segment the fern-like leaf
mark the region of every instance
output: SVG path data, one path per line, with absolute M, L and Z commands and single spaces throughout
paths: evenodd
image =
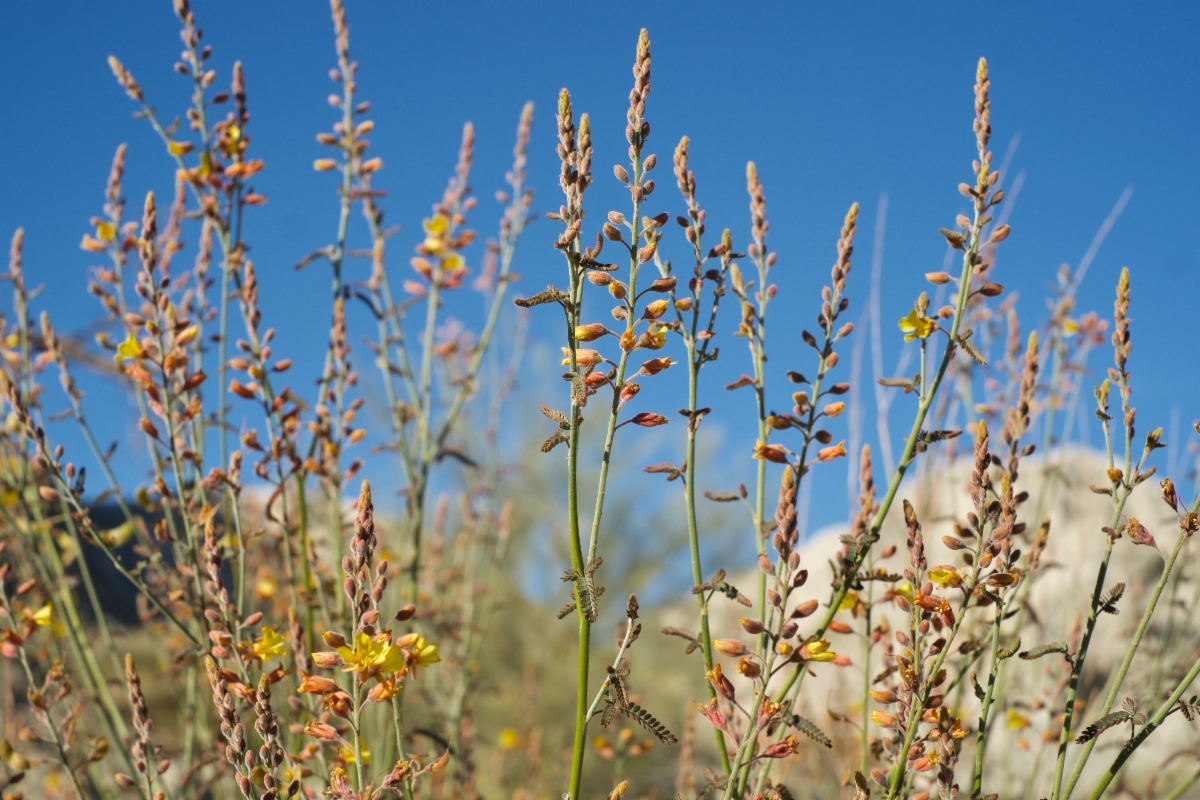
M 560 411 L 550 408 L 544 404 L 541 407 L 541 412 L 546 416 L 557 423 L 562 430 L 569 430 L 570 424 L 567 415 Z
M 833 744 L 831 739 L 824 733 L 814 723 L 803 717 L 793 714 L 789 721 L 790 725 L 809 738 L 817 742 L 827 748 L 832 748 Z
M 561 429 L 557 430 L 543 442 L 540 448 L 541 452 L 547 453 L 554 449 L 557 445 L 567 442 L 568 438 Z
M 550 285 L 546 290 L 527 298 L 518 298 L 514 300 L 515 305 L 524 308 L 530 308 L 534 306 L 555 302 L 561 302 L 567 298 L 566 294 L 556 289 Z
M 1122 582 L 1115 585 L 1101 598 L 1099 610 L 1104 613 L 1118 615 L 1119 611 L 1116 606 L 1123 595 L 1126 585 Z
M 986 359 L 964 335 L 960 334 L 955 337 L 958 345 L 977 363 L 982 366 L 986 366 L 988 362 Z
M 659 722 L 656 718 L 643 708 L 636 704 L 631 703 L 621 708 L 622 712 L 654 735 L 661 741 L 668 744 L 676 744 L 677 740 L 673 733 Z
M 1117 725 L 1130 720 L 1131 716 L 1128 710 L 1122 709 L 1122 710 L 1105 715 L 1089 726 L 1077 737 L 1076 744 L 1083 744 L 1095 738 L 1105 731 Z
M 1037 647 L 1031 649 L 1020 653 L 1019 656 L 1022 660 L 1034 660 L 1050 654 L 1058 653 L 1063 654 L 1068 663 L 1073 660 L 1068 647 L 1065 643 L 1055 643 Z
M 668 626 L 661 629 L 664 635 L 677 637 L 687 641 L 687 646 L 685 651 L 685 655 L 689 655 L 700 647 L 698 636 L 678 628 Z

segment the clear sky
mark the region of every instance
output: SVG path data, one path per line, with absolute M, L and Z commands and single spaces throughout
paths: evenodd
M 810 354 L 797 344 L 800 326 L 813 324 L 842 218 L 851 201 L 863 204 L 855 268 L 850 279 L 851 319 L 865 306 L 880 194 L 888 197 L 882 285 L 885 355 L 889 373 L 901 348 L 896 325 L 946 252 L 938 232 L 966 207 L 954 187 L 970 177 L 973 76 L 977 57 L 990 59 L 996 163 L 1019 134 L 1008 182 L 1024 173 L 996 277 L 1019 296 L 1025 330 L 1046 320 L 1045 290 L 1060 263 L 1077 264 L 1127 186 L 1134 192 L 1094 260 L 1080 294 L 1080 307 L 1109 315 L 1118 270 L 1132 268 L 1135 399 L 1142 431 L 1179 417 L 1179 440 L 1200 415 L 1196 297 L 1200 291 L 1200 262 L 1196 254 L 1200 112 L 1200 6 L 1190 3 L 1004 3 L 484 3 L 351 0 L 348 7 L 361 96 L 373 102 L 373 154 L 383 157 L 388 220 L 404 228 L 392 244 L 392 269 L 402 276 L 420 224 L 450 176 L 463 121 L 473 120 L 478 139 L 474 185 L 481 201 L 472 223 L 486 236 L 495 230 L 493 191 L 503 186 L 518 115 L 526 99 L 536 104 L 529 174 L 538 213 L 558 207 L 553 111 L 558 88 L 570 87 L 576 109 L 593 115 L 598 181 L 588 200 L 593 214 L 628 205 L 609 168 L 624 159 L 624 119 L 637 29 L 648 27 L 653 43 L 653 88 L 647 110 L 662 174 L 650 210 L 682 210 L 669 170 L 671 149 L 686 132 L 710 231 L 730 227 L 739 246 L 749 241 L 744 163 L 755 159 L 766 188 L 772 247 L 779 252 L 772 338 L 773 406 L 788 407 L 783 369 L 812 370 Z M 134 209 L 147 188 L 169 198 L 172 171 L 161 146 L 114 81 L 104 60 L 115 53 L 135 75 L 166 120 L 185 109 L 189 87 L 171 68 L 180 46 L 169 1 L 3 3 L 0 30 L 0 151 L 5 154 L 0 224 L 5 236 L 24 225 L 28 281 L 47 286 L 36 302 L 64 330 L 93 332 L 103 315 L 86 290 L 87 270 L 98 260 L 77 246 L 100 204 L 114 147 L 129 143 L 126 193 Z M 319 0 L 199 0 L 193 5 L 214 53 L 218 85 L 227 85 L 233 59 L 244 61 L 252 116 L 253 151 L 268 165 L 254 183 L 270 201 L 247 218 L 268 322 L 279 330 L 279 355 L 297 358 L 297 385 L 312 386 L 327 336 L 327 267 L 293 272 L 295 261 L 332 240 L 337 219 L 333 180 L 311 170 L 312 159 L 327 155 L 313 137 L 335 121 L 326 98 L 334 56 L 329 8 Z M 750 395 L 727 396 L 717 388 L 749 368 L 741 340 L 731 340 L 709 379 L 713 418 L 730 448 L 730 482 L 749 475 Z M 554 224 L 543 220 L 527 231 L 515 265 L 520 295 L 561 279 L 561 263 L 550 246 Z M 134 417 L 123 394 L 85 378 L 89 407 L 105 440 L 131 434 Z M 813 526 L 845 518 L 845 473 L 839 468 L 819 478 L 834 500 L 813 503 Z M 533 340 L 556 347 L 560 321 L 549 312 L 534 315 Z M 652 393 L 638 399 L 645 409 L 673 412 L 682 402 L 680 369 L 669 400 Z M 526 386 L 559 388 L 550 369 L 523 377 Z M 672 257 L 684 264 L 683 240 L 672 225 Z M 81 443 L 63 423 L 55 434 L 75 448 Z M 893 414 L 894 428 L 911 413 L 902 398 Z M 1099 372 L 1109 361 L 1106 351 L 1091 362 Z

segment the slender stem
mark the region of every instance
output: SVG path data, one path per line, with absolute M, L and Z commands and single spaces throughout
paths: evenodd
M 899 462 L 871 524 L 867 538 L 869 545 L 861 548 L 852 566 L 851 577 L 857 573 L 878 536 L 905 475 L 915 459 L 917 440 L 956 349 L 956 339 L 969 297 L 975 257 L 977 257 L 979 232 L 982 228 L 983 211 L 977 209 L 972 245 L 964 255 L 958 298 L 946 346 L 937 371 L 924 396 L 920 399 L 916 415 Z M 814 635 L 819 639 L 824 635 L 848 592 L 852 581 L 841 580 Z M 794 670 L 776 696 L 781 703 L 803 679 L 806 670 L 800 665 Z
M 578 623 L 578 650 L 576 680 L 576 709 L 569 796 L 570 800 L 578 800 L 586 741 L 586 734 L 591 624 L 580 596 L 577 581 L 575 594 L 576 612 Z M 568 521 L 572 568 L 581 574 L 585 567 L 580 534 L 578 492 L 578 453 L 582 415 L 576 396 L 573 391 L 569 414 L 568 465 Z M 571 372 L 578 375 L 577 344 L 574 331 L 579 319 L 579 302 L 582 298 L 577 257 L 573 252 L 569 258 L 570 280 L 570 305 L 567 310 L 567 334 Z
M 1110 534 L 1107 538 L 1105 551 L 1098 572 L 1084 634 L 1078 651 L 1074 657 L 1064 707 L 1063 721 L 1061 727 L 1051 800 L 1059 800 L 1065 768 L 1066 754 L 1071 738 L 1071 729 L 1079 683 L 1088 651 L 1100 612 L 1100 601 L 1115 539 Z M 1131 469 L 1127 469 L 1120 483 L 1113 482 L 1114 511 L 1109 524 L 1109 529 L 1115 529 L 1122 515 L 1124 506 L 1132 490 L 1134 477 Z M 1131 460 L 1130 429 L 1127 426 L 1127 466 Z M 1140 471 L 1150 450 L 1146 448 L 1138 465 Z M 1107 420 L 1104 420 L 1105 436 L 1109 437 Z M 1111 464 L 1112 447 L 1110 443 L 1108 449 Z
M 900 761 L 892 772 L 887 800 L 896 800 L 904 784 L 906 773 L 906 758 L 910 750 L 918 728 L 918 724 L 927 707 L 930 695 L 933 689 L 932 679 L 941 669 L 958 631 L 966 618 L 968 605 L 978 584 L 980 569 L 977 560 L 972 576 L 966 587 L 965 597 L 954 624 L 946 638 L 946 643 L 937 655 L 928 673 L 930 677 L 923 692 L 918 695 L 910 711 L 906 733 L 902 746 L 898 750 Z
M 1119 694 L 1121 687 L 1144 635 L 1149 626 L 1150 621 L 1165 586 L 1169 580 L 1176 562 L 1188 538 L 1187 531 L 1181 530 L 1171 554 L 1166 563 L 1162 573 L 1123 660 L 1117 672 L 1108 696 L 1103 707 L 1098 716 L 1103 717 L 1110 712 Z M 1069 798 L 1081 775 L 1097 739 L 1093 738 L 1087 744 L 1076 765 L 1062 797 Z
M 999 657 L 999 639 L 1003 613 L 1000 604 L 996 603 L 993 623 L 991 629 L 991 653 L 987 688 L 982 702 L 977 730 L 972 797 L 979 797 L 981 790 L 984 756 L 989 717 L 1000 662 Z
M 1125 745 L 1115 759 L 1090 796 L 1088 800 L 1099 800 L 1130 756 L 1136 750 L 1176 707 L 1183 695 L 1200 674 L 1200 660 L 1197 660 L 1188 673 L 1184 677 L 1170 697 L 1162 704 L 1154 715 L 1132 740 Z
M 689 408 L 685 479 L 685 493 L 689 543 L 692 562 L 693 586 L 698 587 L 704 582 L 701 562 L 696 505 L 696 431 L 699 421 L 696 417 L 697 407 L 698 372 L 701 365 L 697 357 L 694 337 L 696 321 L 693 317 L 693 336 L 688 338 L 687 345 L 689 369 Z M 701 648 L 706 672 L 713 671 L 713 655 L 709 621 L 708 598 L 704 592 L 696 592 L 696 598 L 699 612 Z M 725 775 L 730 775 L 730 766 L 728 752 L 722 731 L 714 728 L 720 762 Z M 717 693 L 711 682 L 706 681 L 710 699 L 716 699 Z
M 1200 767 L 1198 767 L 1190 776 L 1186 778 L 1167 795 L 1162 800 L 1179 800 L 1200 778 Z

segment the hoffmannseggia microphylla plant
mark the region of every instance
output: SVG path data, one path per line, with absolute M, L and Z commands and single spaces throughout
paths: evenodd
M 891 475 L 838 433 L 856 396 L 838 371 L 856 328 L 850 319 L 859 205 L 844 214 L 812 330 L 783 340 L 776 281 L 793 263 L 770 247 L 765 180 L 748 164 L 749 240 L 741 253 L 735 225 L 711 234 L 687 136 L 673 148 L 674 192 L 655 193 L 649 34 L 638 36 L 624 130 L 629 159 L 612 170 L 629 203 L 588 227 L 584 202 L 593 181 L 593 122 L 561 92 L 555 118 L 561 204 L 550 216 L 566 279 L 515 302 L 561 308 L 565 407 L 541 406 L 555 427 L 541 449 L 565 456 L 567 571 L 574 644 L 540 627 L 554 612 L 526 595 L 507 559 L 539 518 L 554 519 L 555 494 L 512 466 L 498 431 L 524 350 L 525 316 L 504 314 L 533 206 L 526 165 L 535 136 L 532 104 L 521 109 L 495 240 L 481 243 L 474 229 L 475 127 L 465 124 L 450 181 L 417 230 L 404 278 L 387 263 L 400 229 L 385 222 L 385 163 L 371 151 L 371 106 L 360 95 L 345 6 L 333 0 L 335 125 L 317 136 L 314 170 L 336 178 L 332 239 L 296 265 L 331 267 L 327 343 L 307 359 L 269 325 L 277 279 L 251 245 L 270 174 L 252 141 L 248 77 L 239 61 L 219 92 L 210 48 L 188 1 L 174 0 L 190 103 L 181 121 L 166 122 L 128 68 L 114 57 L 109 66 L 167 157 L 175 182 L 168 203 L 147 192 L 133 220 L 126 216 L 126 167 L 139 145 L 118 146 L 83 251 L 108 260 L 87 283 L 107 317 L 94 348 L 55 323 L 30 281 L 22 230 L 12 238 L 0 378 L 6 413 L 0 436 L 0 785 L 7 798 L 421 798 L 653 796 L 678 752 L 676 792 L 689 800 L 845 796 L 916 800 L 1011 796 L 1184 798 L 1200 778 L 1181 750 L 1162 756 L 1150 782 L 1132 770 L 1200 712 L 1191 687 L 1200 673 L 1194 540 L 1200 503 L 1183 500 L 1183 474 L 1163 478 L 1158 516 L 1141 504 L 1162 430 L 1136 438 L 1131 372 L 1131 278 L 1121 272 L 1111 326 L 1114 363 L 1094 393 L 1107 473 L 1085 493 L 1061 476 L 1090 353 L 1109 335 L 1108 322 L 1076 311 L 1082 269 L 1060 271 L 1047 324 L 1022 336 L 1014 299 L 993 278 L 1010 208 L 991 149 L 991 86 L 986 61 L 976 67 L 973 178 L 958 188 L 970 210 L 940 233 L 962 268 L 934 273 L 898 326 L 918 369 L 879 382 L 910 405 L 911 425 Z M 604 598 L 602 555 L 621 544 L 605 511 L 639 470 L 683 491 L 668 500 L 686 534 L 691 598 L 657 644 L 641 634 L 651 616 L 630 593 L 611 659 L 592 652 Z M 820 470 L 853 455 L 859 493 L 827 572 L 803 535 L 803 493 Z M 734 451 L 756 475 L 753 487 L 708 492 L 700 429 L 752 395 L 754 442 Z M 130 393 L 142 456 L 100 444 L 80 368 Z M 1094 537 L 1098 563 L 1053 563 L 1054 539 L 1072 526 L 1054 499 L 1066 493 L 1109 504 Z M 721 523 L 703 502 L 744 504 L 755 577 L 714 561 Z M 1087 574 L 1089 592 L 1059 642 L 1048 636 L 1043 594 L 1064 571 Z M 720 395 L 708 380 L 725 336 L 746 340 L 750 367 Z M 666 424 L 676 461 L 633 467 L 631 433 Z M 358 373 L 357 325 L 378 371 L 378 393 Z M 1146 579 L 1114 578 L 1141 555 L 1160 560 Z M 679 387 L 676 417 L 638 405 Z M 399 479 L 358 454 L 368 441 L 387 453 Z M 468 296 L 483 306 L 475 329 L 454 317 Z M 384 487 L 402 496 L 395 515 L 374 506 Z M 612 776 L 584 763 L 589 745 L 612 762 Z M 784 382 L 796 389 L 787 412 L 774 411 Z M 937 485 L 961 501 L 947 508 L 930 498 Z M 612 738 L 590 739 L 599 727 L 625 726 Z M 76 425 L 81 439 L 60 438 L 58 424 Z M 744 636 L 722 626 L 732 609 Z

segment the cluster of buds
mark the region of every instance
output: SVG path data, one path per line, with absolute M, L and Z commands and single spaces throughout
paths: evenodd
M 741 318 L 735 335 L 747 338 L 753 354 L 761 355 L 763 329 L 767 304 L 776 292 L 775 285 L 766 285 L 767 275 L 777 260 L 777 254 L 768 251 L 766 241 L 769 225 L 766 216 L 765 193 L 754 162 L 748 162 L 747 167 L 747 190 L 750 197 L 750 208 L 752 223 L 752 242 L 746 251 L 756 265 L 759 275 L 759 290 L 751 295 L 754 283 L 744 281 L 736 265 L 730 269 L 731 288 L 741 302 Z M 758 386 L 761 392 L 761 380 Z M 757 308 L 753 301 L 757 301 Z
M 287 387 L 276 393 L 270 382 L 270 374 L 286 372 L 292 365 L 291 359 L 271 360 L 275 328 L 261 329 L 262 316 L 258 306 L 259 285 L 253 263 L 248 259 L 241 262 L 242 279 L 239 296 L 243 318 L 249 339 L 236 339 L 235 346 L 243 355 L 230 358 L 227 364 L 228 369 L 246 374 L 247 379 L 244 383 L 235 378 L 230 380 L 229 391 L 244 400 L 258 403 L 266 416 L 274 418 L 274 425 L 268 427 L 272 439 L 265 445 L 259 441 L 256 429 L 249 428 L 241 435 L 241 443 L 246 450 L 260 454 L 252 469 L 255 475 L 264 480 L 272 480 L 270 467 L 275 463 L 285 476 L 301 467 L 303 459 L 296 451 L 296 438 L 301 427 L 300 415 L 306 404 Z
M 821 463 L 832 461 L 847 454 L 844 441 L 832 446 L 832 434 L 817 427 L 823 419 L 834 419 L 845 411 L 845 403 L 837 398 L 849 391 L 850 383 L 841 382 L 826 386 L 826 375 L 837 366 L 839 359 L 833 345 L 853 332 L 853 323 L 838 324 L 839 317 L 849 307 L 849 299 L 844 296 L 846 280 L 850 271 L 854 237 L 857 225 L 858 204 L 854 203 L 848 211 L 837 243 L 837 258 L 831 270 L 831 285 L 822 288 L 822 308 L 816 319 L 824 334 L 821 344 L 809 331 L 802 331 L 802 340 L 818 353 L 817 378 L 811 382 L 798 372 L 788 371 L 788 378 L 793 383 L 808 386 L 810 391 L 798 391 L 793 396 L 794 406 L 791 414 L 770 414 L 766 421 L 768 431 L 794 429 L 801 432 L 803 439 L 799 464 L 800 476 L 804 476 L 810 468 L 808 452 L 814 441 L 820 446 L 814 461 Z M 771 445 L 761 441 L 756 448 L 755 457 L 786 464 L 792 456 L 782 445 Z
M 390 701 L 401 692 L 406 676 L 416 677 L 418 668 L 440 662 L 438 648 L 416 632 L 393 638 L 391 623 L 411 620 L 417 610 L 411 605 L 401 608 L 388 623 L 381 626 L 379 605 L 387 588 L 387 560 L 375 564 L 374 555 L 378 542 L 375 532 L 374 513 L 369 484 L 363 481 L 351 544 L 351 554 L 343 558 L 343 590 L 349 602 L 354 625 L 350 637 L 334 631 L 325 632 L 321 638 L 332 650 L 312 653 L 314 667 L 352 672 L 355 683 L 353 694 L 343 690 L 334 680 L 302 672 L 299 693 L 320 695 L 323 709 L 321 719 L 311 721 L 304 726 L 304 732 L 317 740 L 350 746 L 333 722 L 335 717 L 353 726 L 366 704 Z M 372 686 L 356 705 L 359 689 L 372 682 Z
M 256 753 L 248 747 L 234 699 L 223 673 L 212 658 L 206 656 L 205 665 L 213 697 L 213 701 L 219 715 L 221 731 L 226 743 L 225 753 L 227 761 L 235 768 L 235 779 L 240 790 L 247 800 L 255 796 L 252 784 L 252 777 L 256 761 Z
M 315 407 L 315 420 L 309 422 L 309 427 L 321 451 L 306 459 L 304 469 L 321 477 L 338 487 L 351 480 L 362 466 L 362 460 L 356 459 L 343 471 L 341 458 L 345 449 L 362 441 L 366 435 L 366 428 L 353 428 L 359 410 L 366 401 L 361 396 L 347 402 L 348 389 L 358 384 L 358 374 L 353 371 L 349 356 L 351 350 L 347 336 L 344 298 L 338 296 L 334 302 L 334 310 L 330 336 L 330 355 L 321 384 L 322 397 Z
M 766 591 L 768 620 L 742 618 L 739 622 L 746 633 L 762 638 L 766 645 L 764 652 L 757 652 L 739 639 L 714 639 L 713 646 L 722 655 L 738 658 L 737 672 L 753 681 L 755 689 L 754 716 L 746 720 L 746 727 L 740 737 L 736 735 L 728 718 L 720 709 L 716 699 L 699 709 L 717 728 L 736 741 L 753 742 L 763 730 L 773 732 L 788 722 L 783 705 L 769 698 L 769 683 L 774 676 L 791 665 L 798 665 L 811 672 L 813 663 L 849 664 L 848 660 L 832 651 L 828 641 L 814 636 L 799 637 L 800 620 L 812 615 L 819 608 L 816 599 L 797 603 L 789 614 L 786 609 L 807 580 L 809 570 L 801 568 L 796 513 L 796 492 L 798 483 L 794 467 L 784 469 L 775 518 L 776 528 L 772 541 L 779 563 L 774 563 L 765 555 L 760 558 L 759 564 L 771 587 Z M 719 698 L 729 701 L 731 708 L 742 710 L 737 704 L 735 687 L 716 664 L 708 677 Z M 795 752 L 795 738 L 786 738 L 757 754 L 745 753 L 745 763 L 760 758 L 779 758 Z
M 228 689 L 249 702 L 254 701 L 254 690 L 245 667 L 252 662 L 266 663 L 282 657 L 286 654 L 283 637 L 268 626 L 262 629 L 260 638 L 254 641 L 242 640 L 242 632 L 261 624 L 264 614 L 256 611 L 243 620 L 224 583 L 222 572 L 223 556 L 212 521 L 205 522 L 204 538 L 205 570 L 207 576 L 204 582 L 206 592 L 214 599 L 215 607 L 206 607 L 203 613 L 207 622 L 210 655 L 216 664 L 233 658 L 236 669 L 218 667 Z M 265 674 L 263 678 L 273 683 L 286 676 L 287 671 L 281 666 Z
M 364 137 L 374 129 L 373 121 L 359 118 L 369 112 L 370 102 L 355 102 L 357 63 L 350 60 L 349 49 L 349 33 L 344 6 L 340 0 L 332 0 L 331 7 L 339 67 L 330 70 L 329 78 L 341 87 L 342 95 L 332 94 L 327 98 L 330 106 L 343 112 L 342 119 L 334 124 L 332 133 L 321 133 L 317 135 L 318 142 L 338 152 L 343 160 L 340 164 L 334 159 L 317 159 L 313 167 L 319 172 L 339 170 L 363 182 L 369 180 L 369 176 L 384 166 L 380 158 L 364 159 L 371 142 Z M 370 191 L 368 182 L 351 195 L 343 198 L 343 202 L 348 203 Z
M 144 302 L 138 312 L 126 311 L 123 316 L 127 339 L 115 348 L 115 357 L 124 373 L 147 398 L 147 405 L 159 423 L 144 416 L 139 425 L 150 442 L 175 453 L 183 463 L 196 462 L 195 447 L 186 436 L 192 422 L 204 413 L 198 390 L 206 379 L 205 372 L 192 369 L 192 353 L 199 344 L 201 320 L 193 320 L 185 308 L 176 304 L 171 295 L 172 283 L 160 258 L 172 249 L 169 238 L 165 247 L 158 240 L 156 202 L 152 192 L 146 198 L 140 237 L 137 242 L 141 266 L 134 289 Z M 166 431 L 159 431 L 159 424 L 165 425 Z
M 173 129 L 164 129 L 157 121 L 154 110 L 147 103 L 142 88 L 117 58 L 109 56 L 109 64 L 117 80 L 131 98 L 141 106 L 143 115 L 151 119 L 164 140 L 169 154 L 178 163 L 178 176 L 194 188 L 208 218 L 221 221 L 227 229 L 234 206 L 262 205 L 267 199 L 245 185 L 245 180 L 262 170 L 263 161 L 245 159 L 249 138 L 244 132 L 250 116 L 247 109 L 244 73 L 240 61 L 234 65 L 230 91 L 205 96 L 217 78 L 215 71 L 208 67 L 213 47 L 200 44 L 202 36 L 187 0 L 175 0 L 175 11 L 183 26 L 181 37 L 185 46 L 180 62 L 175 63 L 175 71 L 191 80 L 193 85 L 193 104 L 186 112 L 189 128 L 200 135 L 204 143 L 198 154 L 197 162 L 189 167 L 184 158 L 198 148 L 191 142 L 174 140 L 171 136 Z M 235 108 L 208 129 L 207 109 L 227 103 L 233 97 Z
M 905 581 L 893 590 L 894 601 L 910 618 L 910 632 L 895 630 L 892 635 L 902 650 L 884 653 L 894 664 L 892 688 L 870 691 L 871 697 L 875 702 L 885 706 L 896 706 L 894 710 L 874 710 L 871 715 L 872 722 L 890 732 L 881 741 L 882 749 L 898 766 L 908 754 L 901 745 L 910 735 L 908 727 L 933 720 L 943 699 L 941 695 L 925 697 L 945 680 L 945 669 L 931 676 L 926 673 L 925 658 L 941 653 L 948 643 L 943 636 L 931 643 L 926 640 L 935 624 L 941 629 L 944 613 L 950 614 L 953 623 L 953 613 L 945 599 L 934 596 L 934 583 L 927 579 L 928 563 L 926 556 L 922 528 L 910 503 L 905 500 L 903 505 L 909 565 L 904 570 Z M 881 769 L 873 769 L 870 776 L 881 785 L 887 786 L 887 776 Z M 917 720 L 912 719 L 914 705 L 928 709 Z M 914 735 L 910 739 L 920 749 L 924 740 Z
M 1109 379 L 1120 387 L 1123 408 L 1127 409 L 1125 424 L 1130 430 L 1131 438 L 1134 418 L 1132 409 L 1128 409 L 1129 397 L 1131 393 L 1130 380 L 1127 364 L 1131 351 L 1130 320 L 1128 316 L 1130 301 L 1130 287 L 1128 269 L 1124 268 L 1120 274 L 1114 306 L 1114 328 L 1111 337 L 1114 353 L 1115 368 L 1108 368 Z
M 411 294 L 421 297 L 432 289 L 446 290 L 459 288 L 468 272 L 462 251 L 476 239 L 475 231 L 464 228 L 467 213 L 475 206 L 477 200 L 469 195 L 469 175 L 473 160 L 474 138 L 473 126 L 468 122 L 464 128 L 455 175 L 451 179 L 440 202 L 433 206 L 433 216 L 423 222 L 425 238 L 416 248 L 417 255 L 409 262 L 422 281 L 405 281 L 405 288 Z
M 582 225 L 584 195 L 591 182 L 591 161 L 593 151 L 590 132 L 590 118 L 586 113 L 581 115 L 578 128 L 576 128 L 570 96 L 565 88 L 560 92 L 556 118 L 559 143 L 556 149 L 560 162 L 559 182 L 565 198 L 565 205 L 561 206 L 558 213 L 548 216 L 563 223 L 566 227 L 555 243 L 555 248 L 567 252 L 579 236 Z M 594 258 L 602 247 L 602 240 L 598 237 L 595 251 L 590 255 Z
M 675 217 L 693 250 L 694 262 L 693 273 L 687 284 L 689 294 L 679 298 L 673 286 L 671 296 L 676 314 L 676 328 L 693 354 L 693 369 L 697 370 L 710 361 L 716 360 L 719 348 L 714 348 L 709 352 L 710 343 L 715 334 L 715 323 L 720 300 L 726 292 L 725 283 L 733 261 L 744 256 L 733 251 L 731 236 L 727 228 L 723 233 L 721 242 L 707 252 L 701 247 L 705 229 L 706 212 L 697 202 L 695 174 L 688 167 L 689 137 L 683 136 L 676 148 L 673 161 L 677 185 L 687 205 L 687 215 Z M 706 325 L 702 317 L 702 296 L 706 281 L 713 283 L 712 298 Z M 668 276 L 669 264 L 662 264 L 661 259 L 657 259 L 664 278 Z M 720 268 L 707 268 L 708 261 L 715 258 L 720 260 Z M 692 417 L 693 430 L 700 420 Z
M 1004 191 L 996 188 L 1000 180 L 1000 173 L 991 169 L 993 154 L 987 149 L 990 139 L 990 84 L 986 62 L 982 57 L 978 63 L 975 86 L 975 121 L 977 158 L 973 162 L 974 184 L 960 183 L 958 188 L 961 194 L 972 201 L 974 208 L 973 219 L 961 214 L 956 218 L 956 228 L 939 230 L 951 247 L 964 252 L 964 276 L 970 282 L 969 291 L 967 299 L 995 297 L 1003 293 L 1003 286 L 986 280 L 991 264 L 990 256 L 995 246 L 1007 238 L 1011 231 L 1007 224 L 991 228 L 987 240 L 983 240 L 983 231 L 993 224 L 993 218 L 989 212 L 1004 200 Z M 961 280 L 940 271 L 928 273 L 925 277 L 936 286 Z M 967 345 L 965 333 L 958 342 L 974 360 L 982 361 L 972 346 Z M 953 305 L 938 310 L 936 315 L 944 319 L 952 318 L 956 309 Z M 987 254 L 981 252 L 986 244 Z
M 933 771 L 937 792 L 940 800 L 957 800 L 959 788 L 954 780 L 955 768 L 957 764 L 961 747 L 961 740 L 967 735 L 967 731 L 961 727 L 945 708 L 940 708 L 928 716 L 937 718 L 933 721 L 934 728 L 924 742 L 913 748 L 910 757 L 910 767 L 916 774 Z M 928 792 L 912 794 L 913 800 L 923 800 L 929 796 Z
M 1038 337 L 1036 332 L 1031 332 L 1028 340 L 1020 382 L 1016 404 L 1008 409 L 1002 436 L 1009 449 L 1006 471 L 1014 484 L 1019 476 L 1019 459 L 1033 454 L 1035 446 L 1031 444 L 1021 449 L 1020 442 L 1030 426 L 1030 416 L 1036 390 L 1039 369 L 1038 352 Z
M 258 756 L 264 767 L 263 779 L 265 791 L 261 800 L 279 800 L 279 789 L 276 771 L 285 761 L 285 751 L 280 742 L 280 728 L 270 703 L 271 697 L 271 681 L 265 675 L 260 678 L 254 697 L 255 728 L 263 743 L 258 752 Z M 300 779 L 294 778 L 288 787 L 286 797 L 290 798 L 299 794 L 301 788 Z
M 127 692 L 132 712 L 132 719 L 135 735 L 131 750 L 134 770 L 140 775 L 145 785 L 146 796 L 154 800 L 163 800 L 165 793 L 161 790 L 154 790 L 154 779 L 167 771 L 170 766 L 170 760 L 162 757 L 162 746 L 152 744 L 150 739 L 153 727 L 139 677 L 131 655 L 127 654 L 125 660 L 125 672 Z M 136 786 L 137 782 L 129 776 L 118 772 L 114 779 L 121 785 L 128 788 Z M 157 764 L 149 765 L 146 760 L 151 757 L 158 758 Z

